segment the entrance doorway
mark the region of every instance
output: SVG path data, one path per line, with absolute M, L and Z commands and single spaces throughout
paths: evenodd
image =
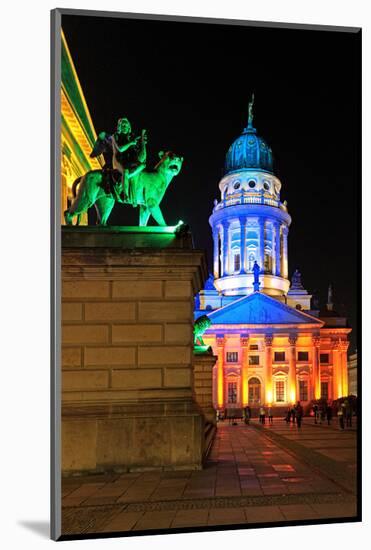
M 249 380 L 248 385 L 248 401 L 249 405 L 260 405 L 261 401 L 261 383 L 259 379 L 255 377 L 254 377 Z

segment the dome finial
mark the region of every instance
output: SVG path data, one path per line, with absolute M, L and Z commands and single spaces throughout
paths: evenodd
M 253 113 L 254 97 L 254 93 L 252 93 L 251 100 L 248 105 L 248 128 L 252 128 L 253 118 Z

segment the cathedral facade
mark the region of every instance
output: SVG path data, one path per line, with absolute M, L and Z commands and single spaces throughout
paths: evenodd
M 329 401 L 348 395 L 347 353 L 349 329 L 346 319 L 334 311 L 330 287 L 327 306 L 322 311 L 303 287 L 300 274 L 296 269 L 290 283 L 288 268 L 288 240 L 291 221 L 286 202 L 281 202 L 281 182 L 273 172 L 273 157 L 271 148 L 253 127 L 252 102 L 249 107 L 248 125 L 230 147 L 226 156 L 224 175 L 219 183 L 220 201 L 216 201 L 209 220 L 213 239 L 213 273 L 196 299 L 195 318 L 207 315 L 212 324 L 203 335 L 203 342 L 211 347 L 218 360 L 213 373 L 213 405 L 218 410 L 235 407 L 269 405 L 276 408 L 288 406 L 298 401 L 304 405 L 315 399 L 323 398 Z

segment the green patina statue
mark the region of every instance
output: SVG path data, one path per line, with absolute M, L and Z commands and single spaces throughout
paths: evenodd
M 137 205 L 139 205 L 139 226 L 146 226 L 151 215 L 159 226 L 167 226 L 159 206 L 167 189 L 174 176 L 178 175 L 182 166 L 183 158 L 171 152 L 159 152 L 160 160 L 152 171 L 143 170 L 133 176 L 131 184 Z M 121 181 L 108 189 L 103 184 L 102 170 L 92 170 L 75 181 L 72 188 L 75 199 L 69 209 L 65 211 L 65 220 L 67 225 L 71 225 L 74 217 L 86 212 L 91 206 L 95 205 L 97 211 L 99 223 L 105 226 L 116 201 L 126 203 L 125 199 L 119 200 L 124 190 L 124 185 Z
M 194 345 L 198 345 L 203 346 L 205 345 L 202 337 L 204 333 L 211 325 L 211 321 L 207 315 L 202 315 L 195 321 L 194 326 Z

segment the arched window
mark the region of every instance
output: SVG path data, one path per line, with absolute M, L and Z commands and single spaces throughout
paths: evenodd
M 265 251 L 264 264 L 264 269 L 266 273 L 272 273 L 272 258 L 271 251 L 266 249 Z

